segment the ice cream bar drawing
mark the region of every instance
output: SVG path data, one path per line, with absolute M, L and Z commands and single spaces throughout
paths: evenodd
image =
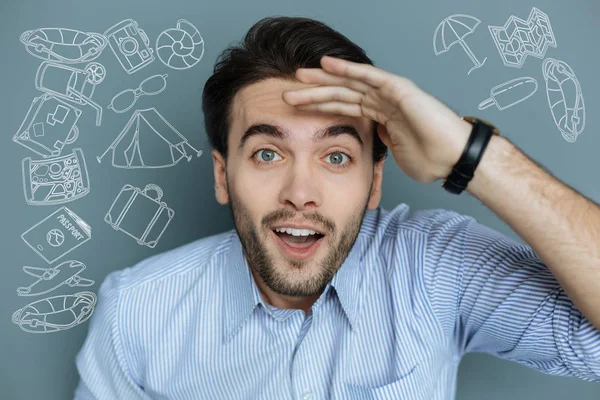
M 538 90 L 538 84 L 535 78 L 529 77 L 520 77 L 501 84 L 492 88 L 490 92 L 490 97 L 483 101 L 478 106 L 478 110 L 483 110 L 493 105 L 494 105 L 501 111 L 517 104 L 531 97 Z

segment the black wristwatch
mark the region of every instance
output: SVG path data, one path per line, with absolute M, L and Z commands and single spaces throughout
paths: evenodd
M 495 126 L 484 120 L 474 117 L 466 116 L 460 118 L 474 125 L 473 126 L 471 133 L 462 155 L 450 174 L 442 183 L 442 187 L 451 193 L 458 195 L 466 188 L 469 182 L 474 177 L 474 172 L 482 157 L 486 147 L 491 139 L 492 135 L 499 135 L 500 131 Z

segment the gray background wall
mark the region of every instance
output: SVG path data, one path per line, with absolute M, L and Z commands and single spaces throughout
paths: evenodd
M 522 2 L 515 0 L 493 1 L 458 0 L 382 1 L 239 1 L 141 0 L 131 1 L 3 0 L 0 6 L 0 106 L 3 140 L 0 150 L 0 165 L 4 172 L 0 234 L 3 262 L 0 284 L 0 399 L 68 399 L 79 379 L 73 361 L 87 334 L 87 321 L 66 330 L 41 334 L 27 332 L 11 319 L 14 312 L 30 304 L 54 296 L 68 296 L 85 290 L 95 293 L 104 277 L 111 271 L 129 266 L 151 255 L 233 227 L 227 208 L 219 206 L 214 197 L 212 163 L 201 112 L 201 91 L 219 52 L 232 42 L 239 40 L 253 23 L 267 15 L 307 16 L 325 21 L 364 48 L 378 66 L 411 79 L 462 115 L 478 115 L 495 123 L 510 140 L 568 184 L 595 201 L 600 201 L 598 98 L 598 20 L 600 5 L 596 0 Z M 90 106 L 79 105 L 79 139 L 63 148 L 61 156 L 72 154 L 73 148 L 81 148 L 86 160 L 90 185 L 89 194 L 65 204 L 31 205 L 25 200 L 22 161 L 29 158 L 34 162 L 45 158 L 12 140 L 26 116 L 33 99 L 45 94 L 34 85 L 36 73 L 43 60 L 30 55 L 19 38 L 24 31 L 55 27 L 100 33 L 127 17 L 135 20 L 148 36 L 156 56 L 156 40 L 160 33 L 175 26 L 179 18 L 195 24 L 204 40 L 205 51 L 199 63 L 187 70 L 174 70 L 157 60 L 133 74 L 126 73 L 108 45 L 95 61 L 105 67 L 106 77 L 97 87 L 91 99 L 104 108 L 100 127 L 95 124 L 96 113 Z M 487 25 L 503 25 L 512 14 L 526 20 L 533 6 L 548 14 L 558 47 L 549 47 L 545 56 L 565 61 L 573 68 L 583 89 L 587 118 L 585 129 L 573 144 L 566 141 L 552 120 L 541 69 L 543 60 L 529 55 L 521 69 L 504 66 Z M 600 398 L 600 385 L 571 378 L 547 376 L 525 367 L 484 354 L 468 354 L 461 362 L 457 399 Z M 99 164 L 95 158 L 107 149 L 123 129 L 136 109 L 143 109 L 154 107 L 203 155 L 179 162 L 170 168 L 146 169 L 123 169 L 112 167 L 109 153 Z M 111 227 L 103 218 L 126 183 L 140 188 L 152 183 L 163 188 L 163 201 L 176 212 L 155 248 L 137 244 L 135 239 Z M 438 184 L 422 185 L 405 176 L 390 156 L 385 168 L 382 206 L 388 210 L 403 201 L 415 209 L 444 208 L 475 216 L 479 221 L 514 238 L 521 240 L 508 226 L 472 197 L 447 195 Z M 30 248 L 20 235 L 64 205 L 91 226 L 91 239 L 51 264 Z M 87 267 L 79 276 L 96 282 L 90 287 L 63 286 L 40 296 L 19 296 L 16 288 L 32 284 L 37 279 L 25 273 L 22 267 L 53 268 L 67 260 L 81 261 Z M 473 64 L 459 45 L 436 57 L 431 40 L 440 21 L 453 14 L 469 14 L 482 22 L 465 40 L 478 59 L 488 58 L 484 66 L 466 75 Z M 502 111 L 494 106 L 480 112 L 477 107 L 495 85 L 523 76 L 535 77 L 539 85 L 538 91 L 524 102 Z M 152 75 L 168 73 L 166 90 L 156 96 L 141 96 L 133 108 L 122 115 L 107 109 L 113 96 Z M 142 139 L 146 156 L 165 156 L 165 149 L 149 135 Z M 88 62 L 68 66 L 83 69 Z M 47 85 L 57 84 L 47 75 Z M 141 217 L 131 223 L 147 223 Z M 66 242 L 57 249 L 68 250 Z

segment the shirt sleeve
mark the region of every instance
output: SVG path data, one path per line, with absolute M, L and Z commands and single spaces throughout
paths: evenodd
M 436 318 L 460 355 L 470 352 L 484 352 L 525 365 L 547 374 L 577 377 L 587 381 L 600 381 L 600 332 L 581 313 L 567 296 L 551 272 L 532 249 L 476 222 L 474 218 L 443 210 L 433 215 L 428 235 L 424 271 L 424 284 Z
M 74 394 L 74 400 L 147 399 L 141 387 L 135 383 L 129 372 L 125 353 L 121 344 L 118 321 L 119 303 L 119 290 L 118 285 L 121 271 L 115 271 L 108 275 L 99 289 L 97 306 L 91 318 L 87 337 L 80 351 L 76 357 L 76 367 L 81 378 Z

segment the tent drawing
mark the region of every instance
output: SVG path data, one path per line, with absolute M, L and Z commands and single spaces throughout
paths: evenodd
M 188 140 L 171 125 L 155 108 L 136 110 L 126 125 L 117 137 L 101 156 L 96 157 L 99 164 L 107 153 L 112 152 L 112 163 L 113 167 L 128 169 L 151 168 L 162 168 L 174 166 L 184 158 L 189 162 L 193 157 L 188 151 L 195 153 L 199 157 L 202 153 L 189 144 Z

